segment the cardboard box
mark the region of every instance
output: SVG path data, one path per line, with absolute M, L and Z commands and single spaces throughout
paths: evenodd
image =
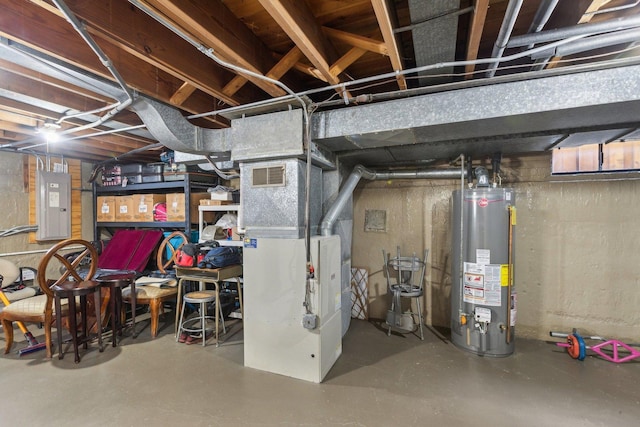
M 115 205 L 115 196 L 98 196 L 96 202 L 96 222 L 114 222 L 116 210 Z
M 205 206 L 215 206 L 228 205 L 232 204 L 232 201 L 215 200 L 207 199 L 203 199 L 199 201 L 199 204 Z
M 150 222 L 154 221 L 153 211 L 155 204 L 165 202 L 167 197 L 163 194 L 137 194 L 133 196 L 133 206 L 134 210 L 133 217 L 135 222 Z
M 185 216 L 186 206 L 184 193 L 171 193 L 166 195 L 167 213 L 167 221 L 171 222 L 186 221 Z M 200 200 L 206 199 L 210 199 L 210 193 L 192 193 L 190 200 L 190 219 L 191 223 L 198 223 L 198 208 Z M 215 218 L 215 212 L 204 212 L 204 222 L 212 222 Z
M 128 195 L 126 196 L 115 196 L 115 222 L 134 222 L 134 204 L 133 195 Z
M 236 241 L 244 240 L 243 239 L 244 236 L 241 236 L 238 232 L 237 227 L 233 227 L 231 230 L 231 240 Z
M 211 200 L 226 201 L 231 201 L 233 200 L 233 196 L 231 192 L 211 192 Z

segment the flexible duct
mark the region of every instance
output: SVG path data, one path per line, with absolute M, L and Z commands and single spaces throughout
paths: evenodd
M 320 226 L 320 234 L 324 236 L 328 236 L 332 234 L 333 226 L 352 194 L 361 178 L 369 180 L 410 179 L 456 179 L 466 174 L 460 169 L 455 168 L 451 169 L 436 169 L 412 171 L 396 171 L 376 172 L 368 169 L 361 165 L 356 165 L 339 192 L 335 201 L 322 220 Z

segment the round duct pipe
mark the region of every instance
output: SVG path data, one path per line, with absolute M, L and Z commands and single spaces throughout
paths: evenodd
M 361 178 L 369 180 L 410 179 L 456 179 L 467 174 L 458 168 L 438 169 L 434 169 L 411 171 L 388 171 L 380 172 L 372 171 L 361 165 L 356 165 L 342 187 L 335 201 L 322 220 L 320 226 L 320 234 L 324 236 L 328 236 L 332 234 L 334 224 L 356 187 Z

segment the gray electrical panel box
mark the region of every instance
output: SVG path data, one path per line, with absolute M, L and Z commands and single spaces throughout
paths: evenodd
M 38 170 L 36 176 L 36 185 L 37 189 L 36 200 L 36 216 L 38 228 L 36 232 L 36 240 L 59 240 L 66 239 L 71 237 L 71 176 L 66 173 L 48 172 Z

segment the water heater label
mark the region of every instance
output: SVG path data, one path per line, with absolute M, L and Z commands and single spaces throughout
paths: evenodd
M 509 265 L 507 264 L 502 264 L 501 267 L 501 273 L 500 271 L 501 279 L 500 277 L 501 286 L 509 286 Z
M 476 249 L 476 263 L 479 264 L 490 264 L 490 255 L 491 251 L 488 249 Z
M 501 265 L 470 263 L 464 262 L 464 269 L 463 300 L 467 303 L 489 306 L 501 306 Z

